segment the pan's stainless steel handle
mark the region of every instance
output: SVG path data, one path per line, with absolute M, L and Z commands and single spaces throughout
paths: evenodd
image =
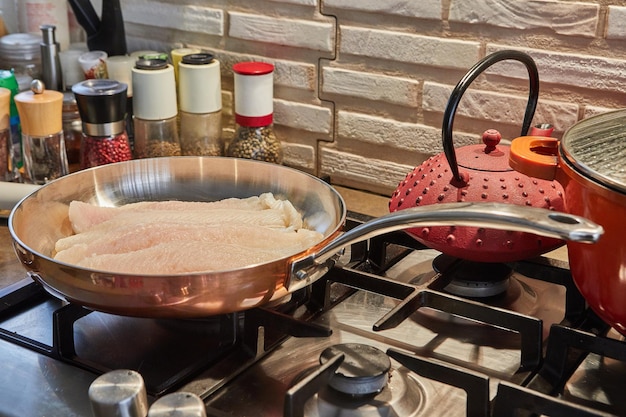
M 319 278 L 333 266 L 335 257 L 338 251 L 354 243 L 389 232 L 423 226 L 463 226 L 478 227 L 525 232 L 553 238 L 585 243 L 594 243 L 600 238 L 604 231 L 602 227 L 580 216 L 533 207 L 501 203 L 448 203 L 411 208 L 391 213 L 360 225 L 336 238 L 318 252 L 292 263 L 291 273 L 286 286 L 290 292 L 305 287 Z

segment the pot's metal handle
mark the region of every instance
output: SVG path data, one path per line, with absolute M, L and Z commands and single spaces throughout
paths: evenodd
M 604 232 L 602 227 L 580 216 L 534 207 L 502 203 L 447 203 L 437 205 L 435 209 L 431 206 L 421 206 L 394 212 L 362 224 L 336 238 L 316 253 L 293 262 L 291 266 L 291 273 L 285 286 L 290 292 L 305 287 L 319 278 L 333 266 L 337 252 L 356 242 L 393 231 L 426 226 L 459 226 L 480 227 L 531 233 L 548 237 L 584 243 L 595 243 Z
M 522 52 L 513 50 L 502 50 L 489 55 L 474 65 L 457 84 L 452 92 L 443 115 L 442 137 L 444 153 L 451 168 L 453 176 L 453 180 L 461 184 L 465 183 L 459 171 L 453 140 L 453 135 L 452 133 L 455 113 L 463 94 L 472 82 L 486 69 L 496 63 L 505 60 L 516 60 L 524 64 L 528 70 L 529 80 L 529 95 L 520 136 L 526 136 L 533 118 L 537 104 L 539 91 L 539 79 L 537 67 L 533 59 L 528 55 Z

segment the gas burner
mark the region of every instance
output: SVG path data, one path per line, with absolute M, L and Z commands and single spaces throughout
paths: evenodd
M 342 393 L 350 395 L 366 395 L 375 394 L 381 391 L 387 383 L 391 366 L 390 358 L 385 353 L 378 349 L 367 345 L 350 343 L 351 344 L 340 344 L 332 346 L 324 350 L 320 356 L 320 362 L 322 365 L 332 358 L 339 354 L 343 354 L 346 357 L 331 379 L 329 385 L 333 388 Z
M 416 376 L 404 368 L 392 369 L 390 357 L 378 348 L 360 343 L 336 344 L 327 348 L 320 354 L 320 363 L 323 364 L 340 354 L 344 354 L 344 360 L 331 378 L 327 385 L 320 389 L 312 401 L 307 402 L 304 415 L 313 417 L 322 416 L 361 417 L 368 416 L 409 417 L 418 415 L 423 411 L 426 395 Z
M 478 298 L 491 297 L 506 292 L 509 287 L 512 270 L 508 265 L 500 263 L 486 263 L 463 260 L 452 257 L 448 255 L 443 254 L 436 257 L 433 261 L 433 269 L 437 272 L 446 275 L 450 281 L 444 288 L 445 291 L 454 295 L 473 298 Z

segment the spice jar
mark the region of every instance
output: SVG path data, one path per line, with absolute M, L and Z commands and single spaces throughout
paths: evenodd
M 10 129 L 10 109 L 11 91 L 8 89 L 0 87 L 0 180 L 5 181 L 12 181 L 15 177 L 15 169 L 13 163 L 13 148 Z
M 80 151 L 80 168 L 86 168 L 118 162 L 130 160 L 132 156 L 129 140 L 125 129 L 126 123 L 126 115 L 127 85 L 118 81 L 106 79 L 91 79 L 75 84 L 72 88 L 77 104 L 82 123 L 83 134 Z
M 41 38 L 35 33 L 11 33 L 0 38 L 0 61 L 6 69 L 12 69 L 16 77 L 21 76 L 28 76 L 32 79 L 41 76 L 41 55 L 40 48 Z
M 273 75 L 274 65 L 260 62 L 241 62 L 233 66 L 234 77 L 235 111 L 236 132 L 226 152 L 228 156 L 259 160 L 282 164 L 282 148 L 274 133 L 272 125 L 273 121 Z
M 136 158 L 144 158 L 181 155 L 177 121 L 178 111 L 175 80 L 173 67 L 164 60 L 158 59 L 139 59 L 132 70 L 133 98 L 134 124 L 134 153 Z
M 19 93 L 14 97 L 21 123 L 24 164 L 26 169 L 27 180 L 35 184 L 43 184 L 67 174 L 69 170 L 62 127 L 62 110 L 63 94 L 57 91 L 45 90 L 43 83 L 39 80 L 33 80 L 30 91 Z
M 224 147 L 225 143 L 222 137 L 222 113 L 220 63 L 211 54 L 199 53 L 183 56 L 179 66 L 179 89 L 180 115 L 180 142 L 182 155 L 211 156 L 220 156 L 224 154 Z
M 19 115 L 15 101 L 15 96 L 20 93 L 19 85 L 16 77 L 12 71 L 6 70 L 0 70 L 0 86 L 11 91 L 10 108 L 10 126 L 12 145 L 12 178 L 8 181 L 19 181 L 20 177 L 20 171 L 23 167 L 22 141 L 21 136 L 22 135 Z
M 70 171 L 79 166 L 80 158 L 80 148 L 82 140 L 82 124 L 75 97 L 71 91 L 63 93 L 62 123 L 66 148 L 66 152 Z

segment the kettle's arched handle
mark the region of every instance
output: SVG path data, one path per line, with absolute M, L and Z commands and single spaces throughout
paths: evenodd
M 533 59 L 528 55 L 522 52 L 513 50 L 503 50 L 491 54 L 484 58 L 473 66 L 458 83 L 452 92 L 445 110 L 443 118 L 442 136 L 444 153 L 451 168 L 453 179 L 460 183 L 465 183 L 464 179 L 460 175 L 453 141 L 452 132 L 455 113 L 462 96 L 471 83 L 486 69 L 496 63 L 505 60 L 516 60 L 524 64 L 528 70 L 529 80 L 529 95 L 520 136 L 525 136 L 529 129 L 537 105 L 539 90 L 539 78 L 537 68 Z

